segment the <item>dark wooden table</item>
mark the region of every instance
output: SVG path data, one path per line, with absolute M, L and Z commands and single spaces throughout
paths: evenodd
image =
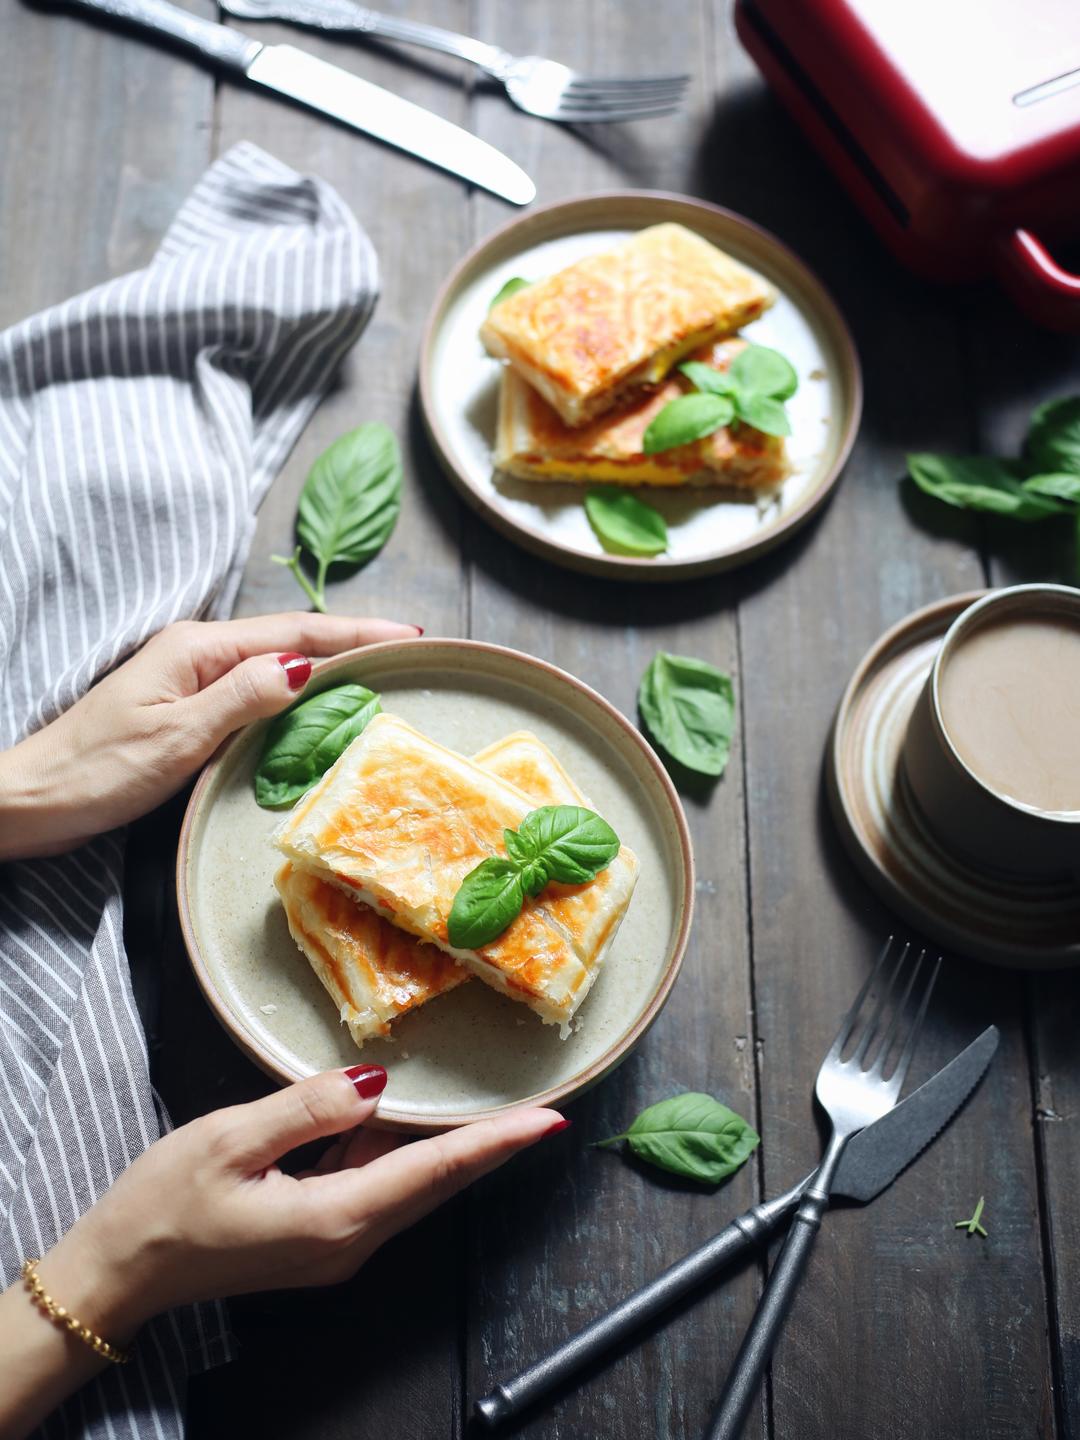
M 191 1435 L 320 1440 L 439 1440 L 468 1433 L 469 1405 L 494 1377 L 526 1360 L 710 1234 L 739 1209 L 808 1170 L 820 1147 L 809 1085 L 835 1020 L 891 922 L 841 853 L 822 795 L 822 755 L 831 715 L 850 670 L 883 627 L 939 596 L 1018 578 L 1068 578 L 1071 556 L 1046 530 L 1017 532 L 918 502 L 900 484 L 906 448 L 1015 448 L 1034 403 L 1079 387 L 1077 344 L 1035 332 L 987 289 L 943 294 L 916 282 L 892 264 L 764 87 L 736 42 L 728 5 L 696 0 L 556 0 L 499 6 L 492 0 L 382 0 L 384 6 L 594 70 L 689 69 L 695 79 L 680 116 L 585 137 L 524 116 L 449 62 L 306 37 L 299 42 L 496 141 L 536 178 L 541 203 L 611 187 L 661 188 L 717 200 L 774 230 L 823 276 L 852 326 L 866 373 L 866 417 L 846 478 L 825 514 L 779 552 L 738 573 L 664 589 L 601 582 L 554 569 L 503 542 L 459 505 L 423 438 L 414 390 L 418 338 L 437 285 L 464 250 L 511 213 L 496 201 L 308 114 L 213 79 L 185 60 L 68 14 L 35 11 L 8 0 L 0 18 L 0 319 L 4 324 L 147 260 L 181 199 L 213 156 L 244 137 L 337 185 L 380 251 L 384 291 L 373 321 L 264 504 L 240 600 L 242 614 L 295 606 L 299 595 L 267 554 L 288 548 L 297 493 L 311 459 L 339 432 L 366 419 L 389 421 L 404 442 L 408 480 L 400 525 L 382 556 L 333 594 L 336 606 L 520 647 L 582 675 L 631 715 L 638 674 L 658 646 L 702 656 L 734 672 L 740 703 L 739 733 L 730 769 L 709 800 L 687 802 L 700 867 L 697 921 L 681 979 L 666 1010 L 635 1056 L 570 1111 L 575 1124 L 384 1250 L 352 1284 L 326 1294 L 256 1297 L 234 1307 L 241 1358 L 192 1386 Z M 749 1432 L 790 1440 L 981 1440 L 1080 1435 L 1080 1078 L 1075 1053 L 1080 990 L 1074 976 L 1031 977 L 957 962 L 949 966 L 921 1059 L 924 1073 L 991 1020 L 1003 1029 L 1000 1057 L 962 1119 L 870 1209 L 838 1211 L 826 1226 Z M 699 1436 L 759 1292 L 764 1268 L 752 1262 L 520 1430 L 521 1435 L 587 1440 Z M 173 922 L 169 884 L 177 808 L 136 832 L 128 926 L 137 984 L 151 1022 L 156 1081 L 177 1120 L 264 1090 L 266 1083 L 221 1034 L 194 987 Z M 642 1106 L 683 1087 L 714 1091 L 755 1122 L 764 1140 L 757 1158 L 716 1194 L 656 1179 L 588 1143 L 621 1128 Z M 987 1241 L 952 1229 L 985 1192 Z

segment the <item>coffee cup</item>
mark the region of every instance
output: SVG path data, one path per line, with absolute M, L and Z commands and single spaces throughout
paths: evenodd
M 1080 875 L 1080 590 L 1056 584 L 1028 584 L 990 592 L 963 611 L 948 629 L 909 721 L 901 756 L 901 774 L 926 824 L 943 847 L 979 870 L 1046 883 Z

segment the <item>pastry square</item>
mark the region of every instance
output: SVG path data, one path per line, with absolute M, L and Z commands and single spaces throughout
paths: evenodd
M 553 407 L 566 426 L 576 427 L 630 399 L 636 388 L 658 384 L 688 354 L 750 322 L 775 302 L 775 292 L 764 279 L 684 227 L 668 223 L 647 228 L 612 251 L 588 257 L 550 277 L 529 285 L 493 307 L 479 331 L 488 353 L 505 360 Z
M 471 978 L 470 972 L 439 947 L 418 940 L 333 883 L 286 861 L 274 877 L 291 935 L 338 1008 L 340 1016 L 359 1048 L 369 1038 L 389 1035 L 393 1020 Z M 474 762 L 521 789 L 535 805 L 588 803 L 552 754 L 534 734 L 524 731 L 512 733 L 474 756 Z
M 567 426 L 541 396 L 508 366 L 502 374 L 495 458 L 496 468 L 520 479 L 582 483 L 611 483 L 621 485 L 718 487 L 761 490 L 774 488 L 791 472 L 785 441 L 736 422 L 697 442 L 652 455 L 643 453 L 643 434 L 656 415 L 671 401 L 691 389 L 679 376 L 670 377 L 654 392 L 634 401 L 628 408 L 605 414 L 576 429 Z M 733 338 L 702 349 L 693 358 L 724 371 L 747 342 Z
M 503 829 L 516 828 L 535 804 L 526 793 L 481 766 L 428 739 L 399 718 L 385 712 L 375 717 L 315 787 L 297 803 L 275 834 L 275 843 L 292 865 L 328 880 L 386 916 L 395 926 L 443 950 L 495 988 L 529 1005 L 547 1022 L 566 1026 L 591 986 L 629 903 L 637 877 L 637 859 L 625 848 L 594 881 L 578 886 L 549 885 L 538 897 L 527 899 L 519 916 L 498 939 L 474 951 L 450 946 L 446 921 L 463 878 L 484 859 L 503 852 Z

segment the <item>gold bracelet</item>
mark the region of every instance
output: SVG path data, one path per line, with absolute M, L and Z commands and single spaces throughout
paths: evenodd
M 46 1293 L 36 1272 L 36 1267 L 41 1262 L 36 1258 L 27 1258 L 22 1265 L 22 1278 L 32 1302 L 46 1318 L 60 1328 L 66 1329 L 81 1340 L 103 1358 L 117 1365 L 129 1363 L 130 1354 L 115 1347 L 80 1322 L 63 1307 L 59 1305 Z

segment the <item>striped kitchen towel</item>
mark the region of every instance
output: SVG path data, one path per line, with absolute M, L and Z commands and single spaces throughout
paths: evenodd
M 377 289 L 376 260 L 369 242 L 336 192 L 244 143 L 227 153 L 199 180 L 148 267 L 35 316 L 0 335 L 0 749 L 47 724 L 156 631 L 179 618 L 226 616 L 233 603 L 260 501 L 339 364 L 371 316 Z M 114 832 L 62 857 L 0 866 L 0 1288 L 17 1281 L 23 1257 L 42 1254 L 161 1132 L 123 942 L 124 834 Z M 129 1367 L 113 1369 L 74 1398 L 44 1428 L 46 1435 L 170 1440 L 182 1435 L 185 1377 L 229 1354 L 223 1311 L 213 1306 L 173 1313 L 146 1327 Z

